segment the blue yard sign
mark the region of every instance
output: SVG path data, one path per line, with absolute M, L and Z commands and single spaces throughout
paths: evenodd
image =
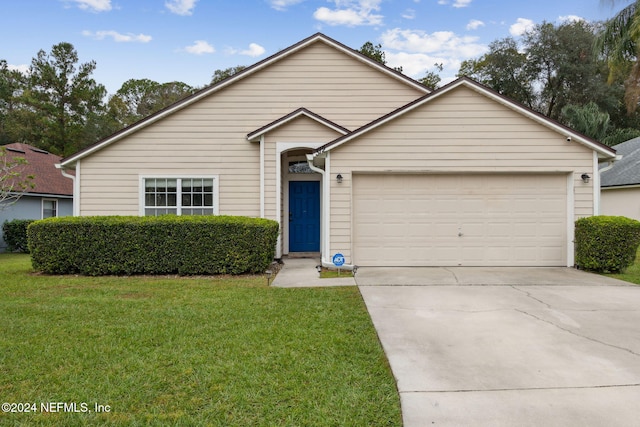
M 334 265 L 337 267 L 342 267 L 340 266 L 344 265 L 345 261 L 344 255 L 340 253 L 338 253 L 334 255 L 332 260 Z

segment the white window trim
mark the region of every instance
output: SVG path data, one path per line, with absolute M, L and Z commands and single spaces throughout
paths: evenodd
M 41 219 L 45 219 L 44 214 L 44 203 L 47 202 L 55 202 L 55 215 L 52 217 L 58 217 L 59 209 L 59 203 L 58 199 L 50 198 L 42 198 L 41 201 Z
M 203 179 L 213 179 L 213 215 L 219 215 L 219 175 L 203 174 L 200 175 L 196 174 L 139 174 L 139 216 L 145 216 L 145 179 Z M 178 207 L 178 215 L 181 215 L 181 207 Z

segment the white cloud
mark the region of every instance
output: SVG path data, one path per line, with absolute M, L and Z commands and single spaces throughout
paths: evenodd
M 269 2 L 272 8 L 277 10 L 282 11 L 286 10 L 288 7 L 299 3 L 305 0 L 270 0 Z
M 243 55 L 253 57 L 257 57 L 265 53 L 265 48 L 255 43 L 250 43 L 248 49 L 244 50 L 239 50 L 232 47 L 227 47 L 225 50 L 225 54 L 230 55 Z
M 185 16 L 192 15 L 195 5 L 198 0 L 167 0 L 164 5 L 173 13 L 178 15 Z
M 453 58 L 448 58 L 436 55 L 432 55 L 419 53 L 396 52 L 398 53 L 385 52 L 385 58 L 389 67 L 401 67 L 404 74 L 418 78 L 423 77 L 428 70 L 432 70 L 435 63 L 442 64 L 445 69 L 455 70 L 454 73 L 460 68 L 461 61 Z
M 185 51 L 189 53 L 198 55 L 214 53 L 216 49 L 205 40 L 196 40 L 193 45 L 185 47 Z
M 474 19 L 470 21 L 469 22 L 466 27 L 467 30 L 475 30 L 481 27 L 485 26 L 485 24 L 483 21 Z
M 403 18 L 408 19 L 410 20 L 415 19 L 416 13 L 416 11 L 412 9 L 408 9 L 401 15 L 402 17 Z
M 469 6 L 473 0 L 454 0 L 452 4 L 452 7 L 457 8 L 463 8 Z M 442 5 L 446 5 L 451 4 L 451 0 L 438 0 L 438 4 Z
M 30 66 L 26 64 L 15 65 L 9 64 L 8 63 L 7 68 L 10 70 L 14 71 L 18 71 L 23 74 L 25 74 L 29 73 Z
M 252 57 L 256 57 L 260 56 L 265 53 L 265 48 L 255 43 L 250 43 L 249 48 L 249 49 L 241 51 L 240 54 L 242 55 L 246 55 Z
M 76 4 L 79 8 L 83 10 L 87 10 L 91 12 L 109 12 L 112 8 L 111 4 L 111 0 L 69 0 Z
M 77 4 L 80 9 L 87 10 L 94 12 L 104 12 L 112 10 L 111 0 L 71 0 Z
M 469 6 L 472 1 L 473 0 L 456 0 L 453 5 L 454 8 L 463 8 Z
M 387 31 L 381 36 L 380 40 L 384 50 L 388 67 L 402 67 L 404 73 L 415 78 L 422 78 L 428 70 L 434 70 L 434 63 L 442 64 L 444 69 L 439 73 L 443 80 L 443 84 L 453 80 L 463 60 L 477 57 L 483 54 L 488 50 L 487 46 L 478 42 L 478 37 L 468 36 L 459 36 L 452 32 L 446 31 L 427 33 L 421 30 L 405 30 L 397 28 Z
M 510 26 L 509 32 L 513 36 L 520 36 L 533 29 L 535 24 L 532 20 L 523 18 L 518 18 L 516 23 Z
M 392 49 L 417 53 L 438 53 L 441 55 L 453 57 L 458 56 L 470 57 L 479 55 L 486 52 L 487 46 L 477 43 L 479 37 L 467 36 L 458 36 L 454 33 L 449 31 L 440 31 L 429 34 L 421 30 L 404 30 L 397 28 L 385 32 L 381 37 L 383 47 Z
M 364 25 L 381 25 L 383 20 L 383 15 L 374 14 L 380 10 L 380 4 L 381 0 L 331 0 L 336 4 L 336 9 L 330 9 L 326 7 L 321 7 L 316 10 L 313 15 L 315 19 L 331 26 L 344 25 L 350 27 Z
M 132 42 L 147 43 L 151 41 L 152 37 L 148 35 L 142 34 L 135 34 L 131 33 L 123 34 L 119 33 L 116 31 L 111 30 L 109 31 L 98 31 L 94 33 L 90 31 L 83 31 L 82 33 L 84 36 L 91 37 L 97 40 L 102 40 L 108 37 L 112 37 L 115 42 Z
M 585 21 L 585 19 L 581 17 L 574 15 L 568 15 L 566 16 L 559 16 L 558 21 L 558 22 L 563 23 L 573 23 L 583 21 Z

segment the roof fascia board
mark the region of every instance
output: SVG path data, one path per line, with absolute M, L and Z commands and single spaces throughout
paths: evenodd
M 375 67 L 386 74 L 426 93 L 431 92 L 427 87 L 404 75 L 381 64 L 321 33 L 317 33 L 248 67 L 240 72 L 214 85 L 204 89 L 130 126 L 98 143 L 67 158 L 62 160 L 60 164 L 64 167 L 68 167 L 76 161 L 89 155 L 139 130 L 156 122 L 161 119 L 206 97 L 296 52 L 303 49 L 317 41 L 321 41 L 339 50 L 360 61 Z
M 247 135 L 247 140 L 252 141 L 252 142 L 257 140 L 262 136 L 275 129 L 290 122 L 295 119 L 304 116 L 341 134 L 341 135 L 345 135 L 349 133 L 349 130 L 330 121 L 304 108 L 301 108 L 297 110 Z

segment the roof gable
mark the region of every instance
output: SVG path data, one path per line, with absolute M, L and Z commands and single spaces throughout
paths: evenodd
M 261 136 L 300 117 L 306 117 L 339 133 L 345 135 L 349 133 L 349 130 L 319 115 L 312 112 L 305 108 L 299 108 L 291 113 L 280 118 L 248 134 L 246 138 L 250 141 L 254 141 L 259 140 Z
M 467 77 L 462 77 L 449 84 L 365 125 L 349 134 L 328 143 L 316 150 L 314 156 L 336 148 L 360 136 L 440 97 L 445 96 L 456 88 L 463 86 L 469 88 L 478 93 L 517 112 L 554 131 L 567 136 L 567 140 L 579 143 L 597 152 L 601 158 L 610 159 L 615 157 L 615 150 L 577 132 L 547 117 L 517 103 Z
M 26 194 L 40 194 L 69 196 L 73 196 L 73 183 L 71 179 L 63 176 L 60 170 L 56 168 L 56 164 L 60 162 L 61 157 L 55 155 L 48 152 L 26 144 L 18 143 L 13 143 L 4 146 L 6 153 L 8 159 L 24 158 L 28 163 L 20 166 L 16 169 L 22 177 L 33 176 L 34 178 L 32 182 L 36 187 L 28 190 Z
M 317 33 L 267 58 L 216 84 L 206 88 L 116 133 L 62 160 L 61 165 L 66 166 L 72 166 L 75 162 L 156 122 L 168 116 L 189 106 L 202 99 L 212 95 L 224 88 L 236 83 L 253 74 L 316 43 L 323 43 L 343 53 L 356 60 L 366 64 L 384 74 L 424 93 L 428 93 L 431 91 L 420 83 L 354 50 L 321 33 Z

